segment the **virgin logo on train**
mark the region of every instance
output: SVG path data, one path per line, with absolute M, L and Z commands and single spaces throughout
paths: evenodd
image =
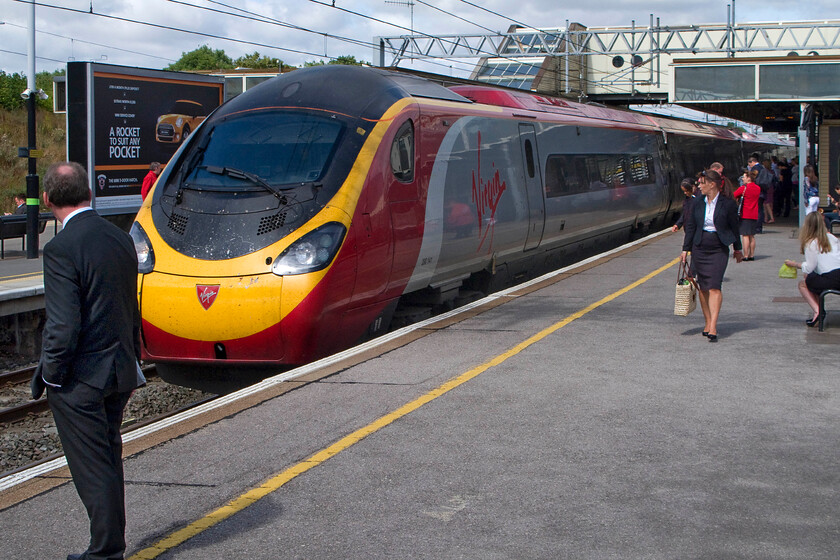
M 220 286 L 218 285 L 196 285 L 197 296 L 203 308 L 206 310 L 213 304 L 218 294 Z
M 488 252 L 492 250 L 494 228 L 496 221 L 495 217 L 499 202 L 506 188 L 506 183 L 500 179 L 500 170 L 496 169 L 491 179 L 485 181 L 481 175 L 481 133 L 478 131 L 478 148 L 477 152 L 478 164 L 477 169 L 472 174 L 472 200 L 476 207 L 479 229 L 480 242 L 477 251 L 481 250 L 489 234 L 490 240 L 488 247 Z M 485 214 L 488 218 L 485 224 Z

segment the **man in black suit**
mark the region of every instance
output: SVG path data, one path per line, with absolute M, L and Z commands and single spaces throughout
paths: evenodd
M 137 260 L 132 241 L 127 233 L 105 220 L 90 208 L 91 195 L 86 171 L 79 164 L 66 162 L 52 165 L 44 176 L 44 201 L 64 227 L 43 249 L 46 318 L 41 357 L 32 382 L 32 398 L 39 398 L 46 386 L 48 400 L 77 492 L 85 506 L 90 520 L 90 545 L 84 553 L 68 555 L 68 560 L 123 559 L 125 547 L 125 516 L 121 426 L 124 408 L 132 391 L 144 383 L 138 364 L 140 319 L 137 301 Z
M 24 193 L 14 194 L 15 209 L 13 214 L 26 214 L 26 197 Z M 10 215 L 13 213 L 7 213 L 4 215 Z
M 22 193 L 18 193 L 14 198 L 16 206 L 14 214 L 26 214 L 26 196 Z

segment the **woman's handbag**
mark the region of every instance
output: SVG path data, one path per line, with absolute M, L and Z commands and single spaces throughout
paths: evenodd
M 696 287 L 694 281 L 689 275 L 689 268 L 688 257 L 686 261 L 681 263 L 678 269 L 678 280 L 676 286 L 674 310 L 674 314 L 678 316 L 687 316 L 696 308 L 697 298 Z
M 739 198 L 737 208 L 737 214 L 740 219 L 742 217 L 742 213 L 744 201 L 745 196 L 743 195 Z

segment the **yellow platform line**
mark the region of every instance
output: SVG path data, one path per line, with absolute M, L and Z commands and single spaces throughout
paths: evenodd
M 5 276 L 0 276 L 0 282 L 7 281 L 11 281 L 25 279 L 41 277 L 43 276 L 43 272 L 39 271 L 37 272 L 25 273 L 13 275 Z
M 165 537 L 153 545 L 134 554 L 128 560 L 151 560 L 194 537 L 211 527 L 241 511 L 280 488 L 288 482 L 406 415 L 476 377 L 487 370 L 497 366 L 577 319 L 652 279 L 678 262 L 677 258 L 625 287 L 574 313 L 534 335 L 505 352 L 478 366 L 448 381 L 437 388 L 344 437 L 315 454 L 270 478 L 261 485 L 246 492 L 208 515 Z

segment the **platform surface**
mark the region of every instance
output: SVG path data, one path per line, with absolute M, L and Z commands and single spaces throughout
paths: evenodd
M 126 444 L 127 558 L 378 559 L 409 558 L 524 559 L 837 559 L 840 555 L 840 307 L 830 314 L 825 333 L 803 325 L 810 314 L 793 281 L 777 278 L 784 258 L 801 259 L 793 227 L 777 224 L 757 237 L 756 261 L 728 265 L 717 344 L 706 342 L 700 308 L 688 317 L 673 316 L 674 291 L 682 234 L 665 234 L 532 287 L 509 291 L 464 316 L 427 324 L 348 365 L 331 366 L 339 372 L 320 379 L 315 365 L 302 377 L 229 397 L 235 409 L 198 414 L 189 428 L 170 427 Z M 49 471 L 0 493 L 0 541 L 6 557 L 22 559 L 62 558 L 87 546 L 87 516 L 64 470 Z

